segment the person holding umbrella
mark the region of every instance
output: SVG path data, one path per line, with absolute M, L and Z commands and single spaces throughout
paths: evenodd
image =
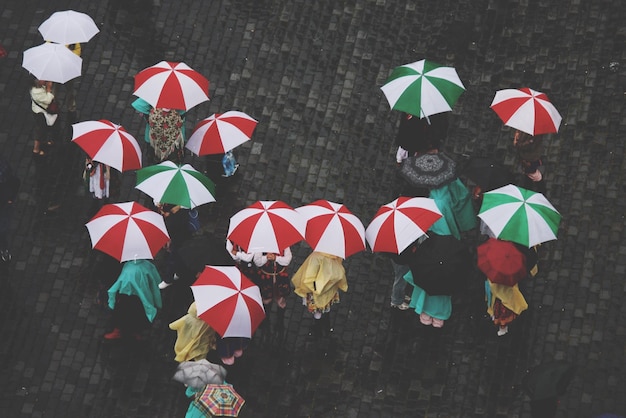
M 442 328 L 446 320 L 451 316 L 452 310 L 452 303 L 450 295 L 431 295 L 415 282 L 411 269 L 409 268 L 403 277 L 404 281 L 413 287 L 408 308 L 413 309 L 419 316 L 420 322 L 424 325 L 432 326 L 435 328 Z M 417 254 L 418 247 L 429 238 L 428 235 L 424 235 L 410 246 L 405 252 L 404 258 L 408 260 L 407 264 L 412 263 L 411 259 L 421 256 Z
M 148 145 L 147 150 L 149 151 L 147 154 L 148 160 L 151 164 L 156 162 L 155 159 L 156 159 L 154 149 L 151 145 L 151 141 L 150 124 L 149 118 L 151 111 L 153 108 L 149 103 L 141 98 L 138 98 L 132 102 L 131 105 L 136 111 L 142 115 L 145 121 L 144 141 Z M 185 129 L 185 111 L 181 110 L 176 110 L 182 119 L 183 123 L 181 129 L 181 134 L 184 142 L 186 138 Z
M 172 285 L 174 281 L 178 279 L 178 270 L 181 266 L 182 262 L 180 258 L 179 248 L 193 236 L 188 226 L 189 220 L 189 210 L 178 205 L 158 203 L 156 205 L 158 212 L 165 218 L 165 224 L 170 235 L 170 240 L 166 247 L 167 253 L 165 264 L 165 272 L 163 276 L 163 280 L 159 283 L 159 288 L 163 290 Z
M 92 204 L 88 216 L 89 218 L 93 217 L 102 206 L 107 203 L 110 196 L 110 187 L 111 171 L 109 166 L 95 161 L 88 157 L 85 160 L 85 167 L 83 175 L 88 190 L 91 194 L 92 198 Z
M 438 149 L 433 149 L 424 154 L 416 157 L 411 157 L 404 161 L 400 169 L 400 173 L 412 187 L 429 189 L 429 198 L 433 199 L 443 216 L 430 227 L 432 231 L 440 235 L 453 235 L 457 240 L 461 238 L 461 232 L 473 229 L 476 225 L 476 218 L 469 191 L 458 177 L 456 171 L 456 162 Z
M 420 118 L 414 115 L 407 113 L 402 113 L 396 140 L 398 147 L 396 155 L 396 161 L 398 165 L 411 155 L 420 155 L 428 152 L 434 149 L 439 149 L 442 141 L 445 137 L 448 126 L 448 120 L 447 113 L 440 113 L 424 118 Z
M 522 171 L 524 175 L 521 186 L 527 189 L 544 194 L 546 190 L 543 174 L 544 167 L 542 162 L 543 144 L 541 135 L 534 136 L 516 129 L 514 136 L 513 145 L 516 151 Z
M 332 331 L 330 324 L 330 314 L 331 306 L 340 302 L 339 290 L 346 292 L 348 287 L 343 261 L 341 257 L 321 252 L 314 251 L 307 258 L 291 279 L 296 294 L 302 297 L 302 302 L 313 315 L 315 322 L 313 329 L 313 335 L 320 335 L 320 332 L 325 335 Z
M 245 276 L 254 281 L 255 281 L 256 269 L 254 263 L 254 253 L 249 253 L 244 251 L 240 246 L 235 244 L 230 240 L 226 239 L 226 248 L 229 254 L 235 263 L 237 267 Z
M 177 164 L 181 164 L 184 156 L 184 139 L 183 132 L 184 120 L 180 113 L 175 109 L 163 108 L 152 108 L 149 112 L 148 119 L 150 144 L 154 151 L 155 156 L 158 162 L 169 160 Z
M 177 338 L 174 346 L 174 350 L 176 354 L 174 360 L 180 363 L 187 361 L 197 361 L 206 358 L 210 350 L 214 350 L 216 347 L 217 336 L 215 331 L 204 321 L 198 318 L 196 304 L 194 301 L 189 307 L 187 314 L 175 321 L 169 324 L 169 328 L 177 332 Z
M 410 305 L 420 317 L 420 322 L 425 325 L 431 325 L 436 328 L 441 328 L 452 313 L 452 295 L 457 293 L 467 285 L 469 271 L 471 273 L 472 263 L 468 247 L 461 241 L 450 235 L 438 235 L 429 231 L 428 238 L 418 242 L 411 254 L 409 262 L 410 271 L 403 277 L 413 288 Z
M 277 307 L 276 330 L 282 330 L 286 304 L 286 298 L 291 292 L 289 277 L 288 267 L 292 259 L 292 252 L 288 246 L 280 253 L 263 252 L 255 253 L 253 257 L 254 263 L 257 268 L 257 272 L 253 280 L 259 286 L 265 307 L 267 324 L 270 325 L 269 314 L 272 308 L 272 302 L 276 303 Z
M 575 365 L 563 360 L 553 360 L 538 365 L 532 368 L 522 379 L 522 389 L 530 399 L 531 415 L 532 418 L 553 418 L 557 416 L 557 411 L 560 397 L 564 395 L 568 386 L 575 376 L 576 370 Z
M 41 147 L 44 143 L 48 146 L 53 145 L 54 128 L 57 118 L 55 113 L 52 113 L 52 104 L 55 98 L 53 90 L 53 83 L 49 81 L 34 79 L 30 89 L 31 107 L 34 116 L 33 133 L 34 140 L 33 151 L 33 155 L 38 156 L 44 156 L 45 150 Z
M 508 325 L 520 314 L 527 309 L 528 305 L 518 287 L 518 282 L 526 277 L 531 273 L 527 267 L 527 258 L 524 252 L 518 250 L 519 246 L 511 242 L 490 238 L 477 247 L 477 267 L 486 275 L 485 286 L 485 291 L 487 306 L 487 311 L 495 325 L 499 327 L 497 335 L 502 336 L 508 333 Z
M 158 311 L 162 306 L 162 300 L 158 285 L 160 278 L 159 274 L 153 263 L 148 260 L 139 259 L 125 262 L 117 281 L 108 289 L 108 306 L 113 311 L 112 318 L 113 330 L 103 336 L 106 340 L 112 340 L 130 336 L 141 342 L 144 338 L 143 333 L 155 319 Z
M 518 285 L 508 286 L 503 284 L 493 283 L 488 278 L 485 282 L 485 290 L 487 306 L 487 312 L 490 316 L 493 322 L 498 328 L 497 335 L 502 336 L 508 334 L 508 325 L 512 322 L 524 311 L 529 307 L 523 295 L 520 291 Z

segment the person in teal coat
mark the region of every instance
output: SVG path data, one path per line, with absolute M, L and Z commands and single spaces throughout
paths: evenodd
M 430 231 L 440 235 L 452 235 L 459 240 L 461 237 L 460 233 L 475 228 L 477 224 L 476 216 L 472 205 L 471 196 L 466 186 L 462 183 L 460 179 L 456 178 L 455 180 L 438 188 L 431 190 L 429 197 L 435 200 L 436 204 L 443 216 L 430 227 Z
M 150 260 L 134 260 L 125 262 L 118 279 L 108 290 L 108 307 L 113 310 L 112 317 L 113 331 L 103 335 L 105 339 L 111 340 L 131 336 L 138 340 L 143 340 L 143 332 L 147 330 L 156 317 L 158 311 L 162 306 L 161 292 L 158 286 L 161 278 L 156 266 Z
M 440 328 L 444 326 L 444 321 L 450 318 L 452 311 L 452 303 L 451 296 L 447 295 L 430 295 L 420 287 L 414 283 L 412 273 L 409 269 L 409 272 L 405 274 L 404 278 L 413 288 L 409 307 L 414 310 L 420 317 L 420 322 L 425 325 L 431 325 L 436 328 Z

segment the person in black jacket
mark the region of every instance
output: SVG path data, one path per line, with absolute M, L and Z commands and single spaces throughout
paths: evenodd
M 185 242 L 193 236 L 189 228 L 189 210 L 177 205 L 159 203 L 157 206 L 158 211 L 163 215 L 167 230 L 170 236 L 170 240 L 166 247 L 167 254 L 165 262 L 165 271 L 162 275 L 163 279 L 159 286 L 161 290 L 165 289 L 171 285 L 179 278 L 177 270 L 181 267 L 182 262 L 178 250 L 181 246 Z
M 10 252 L 8 239 L 10 223 L 12 216 L 14 203 L 16 199 L 20 184 L 20 180 L 12 171 L 7 161 L 0 157 L 0 256 L 2 261 L 6 262 L 10 261 L 12 257 Z

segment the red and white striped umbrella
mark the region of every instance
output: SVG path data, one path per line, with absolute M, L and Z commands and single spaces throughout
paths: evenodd
M 562 118 L 556 108 L 549 100 L 546 94 L 526 87 L 518 89 L 505 89 L 496 92 L 491 107 L 506 125 L 532 135 L 536 135 L 559 132 L 558 131 Z
M 254 283 L 244 276 L 238 268 L 233 266 L 206 266 L 198 278 L 191 286 L 197 309 L 198 317 L 206 322 L 222 337 L 241 337 L 250 338 L 265 317 L 265 313 L 259 288 Z
M 351 213 L 345 205 L 325 200 L 318 200 L 309 204 L 294 209 L 303 215 L 307 221 L 305 235 L 305 239 L 314 251 L 322 252 L 334 255 L 344 259 L 366 249 L 365 242 L 365 228 L 361 221 L 355 215 Z
M 146 68 L 135 75 L 134 95 L 138 96 L 156 108 L 163 108 L 188 110 L 202 102 L 208 101 L 209 81 L 205 77 L 182 62 L 175 62 L 161 61 L 153 66 Z
M 86 225 L 92 242 L 92 247 L 112 256 L 121 262 L 136 259 L 153 259 L 156 254 L 170 239 L 163 216 L 135 202 L 125 202 L 104 205 Z
M 250 206 L 238 212 L 230 218 L 229 228 L 227 238 L 239 246 L 247 253 L 262 252 L 281 253 L 284 249 L 304 239 L 306 227 L 306 219 L 290 206 L 281 201 L 258 201 Z
M 97 121 L 88 121 L 72 124 L 73 132 L 72 141 L 82 148 L 89 156 L 93 160 L 112 167 L 121 172 L 139 169 L 142 167 L 142 156 L 140 147 L 135 138 L 131 135 L 121 126 L 113 123 L 107 120 L 101 120 Z
M 247 114 L 239 111 L 228 111 L 222 114 L 215 114 L 201 121 L 195 126 L 194 130 L 185 147 L 198 156 L 213 154 L 223 154 L 251 139 L 252 134 L 258 122 Z
M 442 215 L 433 199 L 420 197 L 399 197 L 399 198 L 381 207 L 376 214 L 366 229 L 365 236 L 373 252 L 386 252 L 399 254 L 416 240 L 425 234 L 432 224 L 442 217 Z

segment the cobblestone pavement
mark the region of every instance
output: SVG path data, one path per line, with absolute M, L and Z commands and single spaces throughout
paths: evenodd
M 557 240 L 540 247 L 540 275 L 522 286 L 530 307 L 512 326 L 510 334 L 499 339 L 484 313 L 481 276 L 468 271 L 468 290 L 454 298 L 454 314 L 440 332 L 420 325 L 415 313 L 390 311 L 391 266 L 381 254 L 361 253 L 345 261 L 350 288 L 333 312 L 333 336 L 316 341 L 307 336 L 312 319 L 294 297 L 289 298 L 285 334 L 255 335 L 251 346 L 230 370 L 228 378 L 247 401 L 241 417 L 530 417 L 528 399 L 520 390 L 520 380 L 531 366 L 561 358 L 577 365 L 577 373 L 560 402 L 558 417 L 591 417 L 604 412 L 626 414 L 624 391 L 626 342 L 624 297 L 626 260 L 624 174 L 626 34 L 624 5 L 614 0 L 441 0 L 437 1 L 379 0 L 225 0 L 3 1 L 0 40 L 10 54 L 0 61 L 0 148 L 23 180 L 13 226 L 13 261 L 1 269 L 0 417 L 182 417 L 189 403 L 180 384 L 172 382 L 174 334 L 166 325 L 184 313 L 191 298 L 188 288 L 179 284 L 163 291 L 165 305 L 154 324 L 149 340 L 140 344 L 102 342 L 109 315 L 96 301 L 100 268 L 84 226 L 90 201 L 80 182 L 81 151 L 69 141 L 72 121 L 65 112 L 60 118 L 62 140 L 45 160 L 49 171 L 37 188 L 37 167 L 31 156 L 31 120 L 28 95 L 29 75 L 21 67 L 22 51 L 43 42 L 36 28 L 54 11 L 69 8 L 86 12 L 97 21 L 102 31 L 83 47 L 83 74 L 77 83 L 78 120 L 110 119 L 142 138 L 143 120 L 131 107 L 134 73 L 163 59 L 185 62 L 209 77 L 211 101 L 194 108 L 187 117 L 188 128 L 213 113 L 237 108 L 260 120 L 252 141 L 237 150 L 241 169 L 233 181 L 218 183 L 218 202 L 200 208 L 204 230 L 224 238 L 230 215 L 256 200 L 282 200 L 296 207 L 320 198 L 343 202 L 367 224 L 379 206 L 397 196 L 393 142 L 398 120 L 379 89 L 394 66 L 426 58 L 455 67 L 467 87 L 453 111 L 445 150 L 460 163 L 467 155 L 490 156 L 516 170 L 510 132 L 489 108 L 496 89 L 527 86 L 546 92 L 564 117 L 560 132 L 546 140 L 547 196 L 564 217 Z M 134 187 L 134 173 L 124 173 L 118 201 L 147 201 Z M 311 250 L 304 244 L 294 246 L 294 271 Z M 58 213 L 42 214 L 50 194 L 63 204 Z M 203 161 L 189 157 L 189 162 L 202 169 Z

